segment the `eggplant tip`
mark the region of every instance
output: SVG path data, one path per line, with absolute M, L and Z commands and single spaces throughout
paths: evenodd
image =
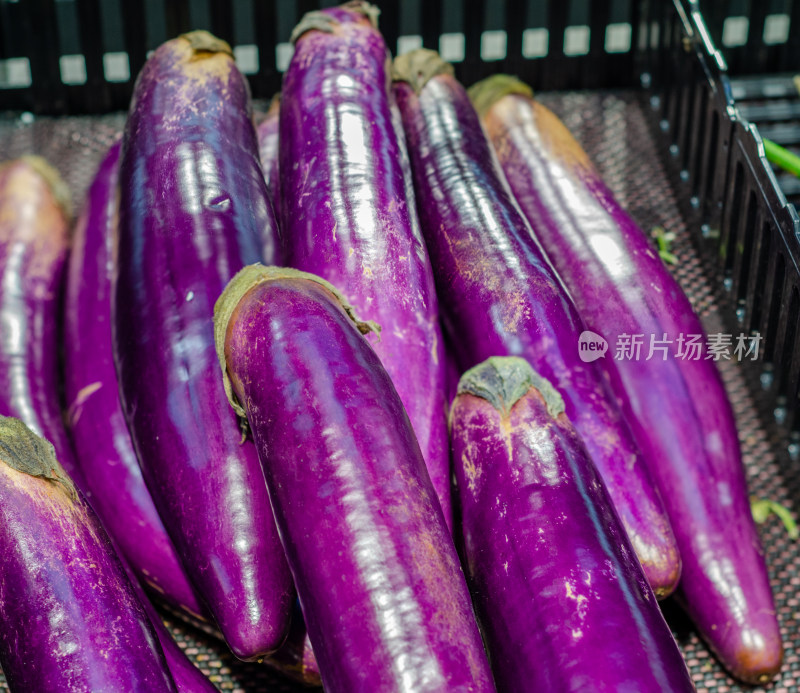
M 760 629 L 753 627 L 745 627 L 737 633 L 736 646 L 733 651 L 728 651 L 729 657 L 720 657 L 722 662 L 734 677 L 745 683 L 753 685 L 765 684 L 769 682 L 778 674 L 782 667 L 784 654 L 783 647 L 776 623 L 774 623 L 774 632 L 769 634 Z

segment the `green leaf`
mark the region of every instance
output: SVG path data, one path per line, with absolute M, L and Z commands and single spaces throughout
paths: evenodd
M 671 243 L 675 240 L 676 236 L 674 232 L 667 231 L 662 227 L 658 226 L 653 228 L 651 235 L 656 241 L 658 248 L 658 253 L 664 263 L 671 264 L 677 264 L 678 259 L 670 250 Z
M 767 160 L 780 168 L 800 178 L 800 157 L 774 142 L 766 138 L 762 139 Z
M 754 520 L 758 524 L 764 524 L 771 514 L 776 515 L 783 524 L 789 537 L 794 540 L 800 538 L 800 530 L 790 511 L 784 505 L 768 499 L 760 499 L 754 496 L 750 498 L 751 510 Z

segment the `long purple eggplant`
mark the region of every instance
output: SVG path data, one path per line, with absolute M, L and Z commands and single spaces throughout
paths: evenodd
M 93 508 L 138 576 L 175 608 L 187 611 L 193 618 L 199 618 L 204 609 L 193 592 L 144 482 L 119 401 L 119 390 L 112 352 L 110 316 L 111 247 L 116 229 L 116 192 L 120 143 L 111 147 L 98 170 L 75 228 L 67 273 L 64 325 L 65 388 L 70 429 L 78 464 L 85 479 Z
M 58 330 L 63 278 L 69 240 L 69 192 L 56 170 L 40 157 L 27 156 L 0 165 L 0 415 L 19 418 L 36 433 L 54 444 L 61 465 L 81 489 L 86 488 L 62 419 L 58 379 Z
M 119 233 L 116 280 L 112 292 L 113 345 L 123 409 L 147 486 L 187 573 L 235 654 L 244 659 L 258 658 L 277 649 L 286 635 L 293 596 L 291 578 L 275 527 L 264 477 L 253 441 L 243 439 L 236 417 L 228 406 L 215 361 L 212 320 L 214 303 L 229 279 L 245 264 L 260 260 L 264 229 L 277 233 L 259 161 L 246 81 L 235 67 L 228 45 L 205 32 L 194 32 L 163 44 L 147 62 L 137 81 L 125 130 L 120 163 Z
M 153 605 L 142 587 L 141 579 L 125 558 L 118 546 L 114 545 L 114 549 L 125 571 L 137 599 L 146 613 L 164 655 L 165 661 L 176 687 L 177 693 L 216 693 L 217 689 L 190 660 L 171 635 L 164 624 L 159 613 Z
M 680 559 L 664 508 L 630 433 L 605 386 L 599 367 L 579 360 L 578 343 L 583 327 L 576 308 L 535 240 L 508 191 L 466 92 L 452 75 L 452 68 L 433 52 L 420 50 L 395 59 L 395 91 L 407 133 L 422 227 L 433 264 L 445 327 L 462 372 L 491 356 L 516 355 L 524 357 L 563 394 L 569 416 L 602 475 L 655 594 L 662 598 L 674 590 L 680 576 Z
M 4 558 L 0 572 L 0 664 L 12 692 L 60 693 L 78 691 L 100 693 L 176 691 L 175 685 L 144 609 L 137 598 L 101 524 L 57 460 L 53 446 L 33 432 L 18 419 L 0 416 L 0 552 Z
M 265 117 L 259 124 L 257 128 L 259 155 L 266 184 L 269 192 L 273 208 L 277 215 L 280 207 L 279 151 L 279 128 L 280 94 L 276 94 L 271 101 L 270 106 Z
M 246 415 L 258 447 L 281 536 L 294 577 L 325 690 L 331 693 L 415 691 L 494 691 L 494 687 L 458 558 L 410 422 L 388 373 L 362 333 L 371 329 L 358 321 L 337 290 L 320 278 L 294 270 L 253 266 L 239 273 L 219 300 L 215 313 L 217 348 L 231 402 L 238 413 Z
M 684 563 L 679 595 L 706 640 L 733 674 L 746 681 L 763 684 L 780 669 L 782 646 L 763 553 L 749 507 L 747 487 L 733 414 L 716 366 L 704 353 L 695 358 L 678 357 L 679 335 L 704 337 L 704 331 L 688 300 L 643 233 L 614 198 L 575 139 L 553 113 L 531 98 L 530 88 L 512 78 L 500 77 L 475 87 L 474 96 L 510 184 L 539 241 L 567 285 L 587 325 L 614 346 L 622 335 L 644 335 L 645 344 L 640 359 L 607 357 L 600 360 L 663 495 Z M 651 338 L 669 351 L 649 352 Z
M 388 87 L 390 54 L 374 22 L 375 8 L 365 2 L 353 2 L 343 6 L 307 14 L 294 30 L 295 52 L 284 78 L 281 100 L 280 125 L 281 216 L 286 264 L 321 276 L 334 283 L 364 316 L 379 323 L 381 331 L 368 337 L 394 383 L 412 423 L 449 525 L 451 521 L 449 463 L 444 394 L 444 358 L 433 277 L 418 223 L 413 195 L 409 196 L 402 169 L 403 146 L 394 129 Z
M 499 690 L 507 691 L 624 691 L 673 693 L 695 691 L 689 673 L 600 477 L 576 431 L 566 417 L 562 396 L 520 357 L 492 357 L 462 375 L 450 415 L 451 438 L 469 580 L 483 625 Z

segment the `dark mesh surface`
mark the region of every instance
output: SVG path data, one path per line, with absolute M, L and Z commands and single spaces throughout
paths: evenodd
M 541 95 L 541 100 L 556 111 L 582 143 L 612 189 L 646 231 L 658 225 L 678 233 L 672 248 L 680 261 L 674 272 L 705 322 L 708 332 L 735 332 L 724 327 L 718 316 L 718 293 L 702 267 L 678 208 L 649 126 L 649 111 L 637 95 L 588 92 Z M 123 113 L 96 118 L 68 117 L 24 123 L 18 119 L 0 118 L 0 160 L 32 151 L 45 156 L 56 165 L 73 189 L 74 201 L 79 204 L 102 154 L 124 123 Z M 785 444 L 759 416 L 741 364 L 722 361 L 721 368 L 738 419 L 740 436 L 753 494 L 781 502 L 794 511 L 791 500 L 800 493 L 800 472 L 784 452 Z M 786 649 L 784 672 L 768 690 L 778 693 L 800 690 L 800 637 L 798 625 L 800 618 L 800 547 L 788 539 L 781 523 L 773 516 L 761 527 Z M 306 690 L 285 682 L 261 665 L 239 663 L 223 646 L 198 631 L 167 620 L 180 645 L 222 691 L 283 691 Z M 766 690 L 739 686 L 724 673 L 675 606 L 667 603 L 664 608 L 683 650 L 698 690 L 722 693 Z M 7 688 L 0 673 L 0 691 Z

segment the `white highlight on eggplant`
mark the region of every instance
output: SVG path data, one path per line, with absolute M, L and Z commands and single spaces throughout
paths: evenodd
M 181 142 L 176 149 L 176 155 L 178 159 L 181 207 L 187 214 L 196 215 L 202 211 L 200 186 L 195 174 L 197 163 L 193 142 Z
M 617 242 L 612 238 L 602 233 L 596 233 L 589 236 L 589 242 L 593 250 L 604 266 L 614 277 L 623 277 L 630 273 L 630 268 L 626 265 L 624 253 Z
M 181 206 L 184 212 L 195 217 L 201 215 L 204 210 L 226 211 L 230 205 L 230 196 L 223 190 L 219 175 L 219 170 L 214 151 L 203 142 L 183 142 L 176 148 L 179 170 L 179 191 Z M 212 238 L 205 221 L 196 225 L 197 233 L 193 234 L 192 243 L 196 247 L 201 261 L 211 261 L 216 254 L 213 247 Z
M 346 525 L 352 537 L 353 556 L 373 606 L 375 619 L 380 632 L 378 645 L 386 648 L 397 676 L 398 690 L 409 693 L 421 690 L 431 690 L 445 685 L 445 678 L 437 662 L 430 655 L 427 642 L 408 637 L 410 633 L 424 633 L 423 617 L 414 598 L 413 587 L 407 583 L 401 572 L 390 572 L 388 567 L 396 563 L 391 555 L 394 545 L 385 527 L 381 528 L 374 521 L 365 489 L 360 482 L 363 476 L 342 446 L 340 429 L 336 426 L 328 426 L 321 432 L 337 478 L 346 492 L 341 502 L 346 513 Z
M 338 195 L 334 198 L 335 209 L 333 215 L 337 222 L 338 233 L 344 232 L 342 221 L 347 221 L 346 234 L 353 238 L 374 243 L 380 237 L 373 187 L 371 181 L 373 175 L 375 151 L 369 130 L 370 120 L 364 112 L 360 85 L 351 76 L 340 74 L 324 81 L 321 94 L 329 101 L 326 107 L 325 122 L 327 127 L 326 136 L 330 142 L 338 143 L 337 147 L 327 148 L 329 156 L 328 169 L 331 173 L 331 190 L 336 191 L 348 190 L 347 200 Z
M 3 341 L 3 351 L 11 360 L 9 377 L 11 389 L 10 398 L 12 408 L 16 416 L 21 419 L 38 435 L 43 435 L 36 412 L 30 404 L 27 394 L 29 387 L 25 368 L 27 335 L 25 319 L 21 317 L 26 314 L 24 307 L 25 296 L 20 281 L 22 274 L 26 251 L 26 244 L 21 241 L 14 244 L 8 252 L 5 270 L 2 279 L 2 290 L 3 301 L 0 307 L 0 337 Z
M 728 605 L 730 613 L 737 626 L 745 626 L 748 612 L 747 601 L 737 576 L 737 571 L 731 560 L 726 558 L 710 561 L 706 560 L 716 549 L 711 547 L 708 536 L 703 534 L 698 539 L 698 555 L 700 560 L 707 565 L 707 577 L 713 585 L 713 592 L 719 596 L 714 599 L 724 600 Z
M 66 615 L 63 606 L 58 602 L 48 613 L 47 617 L 49 626 L 54 629 L 59 627 L 59 626 L 64 620 Z
M 64 642 L 60 642 L 58 645 L 59 654 L 63 656 L 67 656 L 74 653 L 79 649 L 78 643 L 74 641 L 68 641 Z
M 707 434 L 705 441 L 706 449 L 711 453 L 715 455 L 721 454 L 724 450 L 721 436 L 719 431 L 714 430 Z
M 729 484 L 721 481 L 717 483 L 718 502 L 719 501 L 721 507 L 727 507 L 732 505 L 733 501 L 731 490 Z
M 520 459 L 517 468 L 522 470 L 523 477 L 521 481 L 522 485 L 542 485 L 555 486 L 560 483 L 560 478 L 558 456 L 555 451 L 555 445 L 550 425 L 539 427 L 529 426 L 517 432 L 522 434 L 515 448 L 515 456 L 519 458 L 524 454 L 529 459 L 525 460 Z
M 518 135 L 514 136 L 515 145 L 520 146 L 527 156 L 526 160 L 541 191 L 541 199 L 557 198 L 560 202 L 560 207 L 570 222 L 559 225 L 559 229 L 569 247 L 579 247 L 585 244 L 578 236 L 578 229 L 596 228 L 599 220 L 604 212 L 596 205 L 586 203 L 586 197 L 579 181 L 562 166 L 556 167 L 552 160 L 544 161 L 542 152 L 548 151 L 549 145 L 542 140 L 542 133 L 535 118 L 528 113 Z M 586 252 L 592 252 L 614 278 L 627 278 L 634 270 L 633 266 L 623 260 L 624 255 L 618 246 L 601 231 L 592 235 Z
M 228 511 L 231 522 L 230 526 L 233 531 L 232 542 L 236 552 L 241 571 L 241 590 L 244 595 L 258 595 L 259 558 L 251 554 L 252 542 L 250 538 L 252 519 L 249 515 L 249 485 L 244 473 L 244 468 L 237 456 L 233 456 L 225 465 L 226 476 L 224 492 L 224 505 Z M 258 599 L 248 599 L 246 609 L 249 621 L 253 624 L 257 624 L 264 618 Z
M 6 353 L 17 354 L 24 354 L 25 334 L 24 325 L 19 318 L 16 310 L 22 297 L 21 289 L 18 279 L 20 275 L 24 257 L 25 243 L 17 243 L 10 250 L 3 279 L 3 294 L 7 299 L 4 303 L 14 304 L 7 308 L 4 304 L 1 316 L 2 322 L 2 337 Z

